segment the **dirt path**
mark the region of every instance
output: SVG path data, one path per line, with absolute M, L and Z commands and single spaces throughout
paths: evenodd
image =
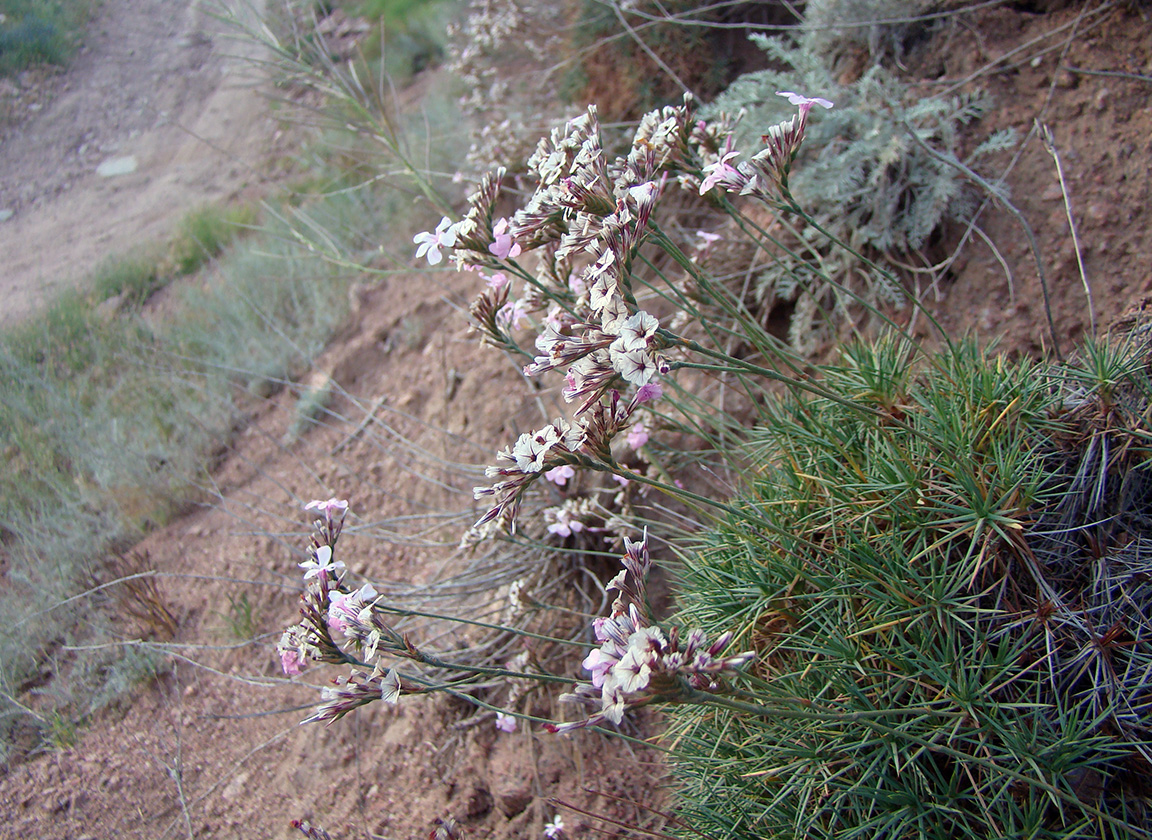
M 0 325 L 20 320 L 60 289 L 77 284 L 99 260 L 164 235 L 181 215 L 201 203 L 234 197 L 262 181 L 261 165 L 277 133 L 249 61 L 257 47 L 242 40 L 215 13 L 231 7 L 244 17 L 260 14 L 265 2 L 193 0 L 105 0 L 91 25 L 86 42 L 67 72 L 47 78 L 31 100 L 45 103 L 8 129 L 0 144 L 0 219 L 0 252 L 5 266 L 0 278 Z M 104 178 L 97 171 L 102 166 L 132 159 L 136 170 Z

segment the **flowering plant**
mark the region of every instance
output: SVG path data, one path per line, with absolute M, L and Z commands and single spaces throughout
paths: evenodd
M 422 255 L 437 236 L 453 243 L 450 260 L 459 267 L 497 272 L 470 308 L 475 327 L 486 342 L 528 360 L 522 369 L 529 377 L 564 371 L 563 400 L 574 405 L 571 418 L 560 417 L 499 452 L 487 475 L 496 482 L 475 489 L 475 498 L 491 502 L 466 539 L 474 542 L 501 526 L 515 531 L 517 513 L 528 489 L 542 476 L 565 476 L 576 468 L 612 473 L 624 479 L 643 478 L 622 467 L 612 445 L 623 431 L 630 447 L 638 451 L 648 442 L 651 426 L 640 415 L 650 415 L 663 392 L 662 380 L 680 368 L 725 369 L 779 378 L 774 371 L 710 349 L 668 327 L 642 301 L 661 302 L 642 270 L 654 266 L 648 246 L 664 252 L 689 273 L 693 295 L 723 297 L 723 292 L 658 224 L 653 213 L 673 185 L 693 195 L 707 195 L 728 212 L 739 215 L 723 195 L 754 196 L 781 212 L 801 212 L 788 191 L 788 173 L 802 141 L 812 106 L 833 107 L 828 100 L 781 92 L 798 110 L 797 115 L 775 127 L 763 139 L 767 146 L 745 163 L 735 164 L 733 123 L 723 119 L 711 123 L 696 119 L 694 100 L 647 114 L 640 122 L 624 156 L 608 156 L 595 106 L 542 139 L 526 165 L 537 188 L 511 219 L 493 217 L 506 173 L 502 168 L 484 176 L 461 221 L 420 237 Z M 516 336 L 529 315 L 536 317 L 535 355 L 522 348 Z M 686 290 L 675 287 L 661 294 L 665 302 L 684 301 Z M 698 247 L 706 249 L 717 237 L 705 232 Z M 522 293 L 513 299 L 513 278 L 519 281 Z
M 330 561 L 343 525 L 348 503 L 309 503 L 308 510 L 322 510 L 325 518 L 316 520 L 305 570 L 301 609 L 303 620 L 285 631 L 278 649 L 284 673 L 298 676 L 307 660 L 351 666 L 322 691 L 321 704 L 302 722 L 333 722 L 359 706 L 379 700 L 395 705 L 403 696 L 447 689 L 457 694 L 464 674 L 557 682 L 557 676 L 523 670 L 524 663 L 515 663 L 518 670 L 487 668 L 453 662 L 419 649 L 407 635 L 397 632 L 387 618 L 381 596 L 369 582 L 352 591 L 344 582 L 344 564 Z M 619 725 L 626 710 L 655 702 L 700 702 L 725 690 L 724 675 L 733 675 L 755 657 L 751 652 L 722 657 L 733 636 L 725 634 L 710 644 L 699 630 L 681 634 L 676 627 L 665 632 L 652 619 L 647 606 L 646 579 L 651 566 L 646 532 L 640 541 L 625 540 L 624 568 L 607 586 L 618 593 L 609 616 L 595 619 L 592 629 L 601 645 L 583 660 L 591 679 L 560 699 L 579 701 L 598 698 L 601 709 L 577 723 L 544 723 L 549 732 L 566 732 L 607 721 Z M 516 730 L 516 714 L 498 710 L 495 726 L 506 733 Z M 401 675 L 395 660 L 430 666 L 434 670 Z

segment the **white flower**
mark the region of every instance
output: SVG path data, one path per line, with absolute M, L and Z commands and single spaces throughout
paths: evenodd
M 818 97 L 811 98 L 789 91 L 777 91 L 776 95 L 787 98 L 791 105 L 795 105 L 806 111 L 817 104 L 828 110 L 833 107 L 833 103 L 829 100 Z
M 649 341 L 659 328 L 659 320 L 645 311 L 641 310 L 626 318 L 621 328 L 618 339 L 622 345 L 621 349 L 626 351 L 647 349 Z
M 652 653 L 630 647 L 613 669 L 613 673 L 620 691 L 625 694 L 632 694 L 645 688 L 650 681 Z
M 629 383 L 638 386 L 646 385 L 650 381 L 657 371 L 656 361 L 645 350 L 633 350 L 625 352 L 616 352 L 614 348 L 610 355 L 613 368 Z
M 396 705 L 401 695 L 401 682 L 397 671 L 393 668 L 388 671 L 381 684 L 381 699 L 389 704 Z
M 307 511 L 315 510 L 324 514 L 327 519 L 331 520 L 335 513 L 342 513 L 348 509 L 348 501 L 334 498 L 326 500 L 313 500 L 306 504 L 304 509 Z
M 297 565 L 305 571 L 304 580 L 320 576 L 326 576 L 329 571 L 335 574 L 344 570 L 345 564 L 341 561 L 332 562 L 332 549 L 329 545 L 316 547 L 315 557 Z
M 534 433 L 525 433 L 520 436 L 510 452 L 521 472 L 528 473 L 538 472 L 543 468 L 547 452 L 559 442 L 559 435 L 553 425 L 549 425 Z
M 442 259 L 441 248 L 449 248 L 454 246 L 456 242 L 456 230 L 450 219 L 445 215 L 434 232 L 425 232 L 419 233 L 413 237 L 413 242 L 419 245 L 415 258 L 426 257 L 430 265 L 437 265 Z
M 607 676 L 602 691 L 602 705 L 601 712 L 606 720 L 618 725 L 622 722 L 626 703 L 625 694 L 620 686 L 615 667 Z
M 561 815 L 557 814 L 550 823 L 546 824 L 544 828 L 544 835 L 551 840 L 555 840 L 562 835 L 564 824 Z
M 517 720 L 514 716 L 501 712 L 497 712 L 495 725 L 498 730 L 507 733 L 515 732 L 517 728 Z
M 364 605 L 359 612 L 358 619 L 361 622 L 367 622 L 371 615 L 372 608 L 373 604 L 380 595 L 371 583 L 366 583 L 358 590 L 353 595 L 358 602 Z

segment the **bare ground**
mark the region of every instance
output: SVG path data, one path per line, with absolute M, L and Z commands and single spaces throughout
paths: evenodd
M 66 73 L 30 72 L 0 88 L 0 210 L 12 213 L 0 226 L 0 246 L 5 269 L 0 278 L 0 324 L 16 322 L 64 288 L 78 284 L 100 260 L 164 237 L 183 214 L 203 203 L 232 199 L 258 187 L 267 178 L 266 160 L 282 137 L 259 90 L 251 62 L 257 49 L 214 15 L 226 8 L 201 0 L 107 0 L 100 5 L 84 45 Z M 101 163 L 131 156 L 138 162 L 134 172 L 107 178 L 96 174 Z M 239 20 L 251 20 L 264 6 L 231 0 Z

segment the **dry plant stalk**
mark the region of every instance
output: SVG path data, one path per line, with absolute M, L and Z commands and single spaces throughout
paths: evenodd
M 155 640 L 168 641 L 174 638 L 179 623 L 168 608 L 168 600 L 159 586 L 147 551 L 134 551 L 129 554 L 121 554 L 110 559 L 109 567 L 120 584 L 116 589 L 118 606 L 121 612 L 137 620 L 142 635 Z

